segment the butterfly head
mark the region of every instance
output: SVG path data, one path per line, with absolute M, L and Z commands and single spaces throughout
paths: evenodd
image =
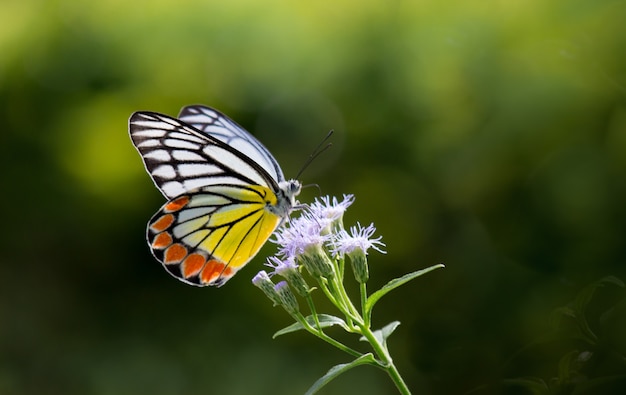
M 302 187 L 301 183 L 297 180 L 292 179 L 290 180 L 283 181 L 278 184 L 279 188 L 277 199 L 277 204 L 271 207 L 270 210 L 280 217 L 286 218 L 292 210 L 297 204 L 296 197 L 300 192 Z
M 299 180 L 292 179 L 290 180 L 284 181 L 279 184 L 279 188 L 284 191 L 286 196 L 289 197 L 293 204 L 295 201 L 295 196 L 299 195 L 301 191 L 302 186 Z

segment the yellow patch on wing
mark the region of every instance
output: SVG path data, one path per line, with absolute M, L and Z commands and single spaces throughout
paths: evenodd
M 227 225 L 215 229 L 198 247 L 208 252 L 213 256 L 224 262 L 228 262 L 229 267 L 235 268 L 239 268 L 246 264 L 258 251 L 266 241 L 279 223 L 281 218 L 268 211 L 263 209 L 250 214 L 247 209 L 244 216 L 239 215 L 237 222 L 227 221 Z M 241 212 L 229 214 L 243 214 Z M 223 218 L 230 218 L 228 215 Z M 217 222 L 214 226 L 219 226 Z
M 260 186 L 239 187 L 235 186 L 217 186 L 192 194 L 178 197 L 165 204 L 150 222 L 148 229 L 148 240 L 153 253 L 165 266 L 170 273 L 186 282 L 198 285 L 222 285 L 255 256 L 281 221 L 281 218 L 268 210 L 268 204 L 276 204 L 277 197 L 270 189 Z

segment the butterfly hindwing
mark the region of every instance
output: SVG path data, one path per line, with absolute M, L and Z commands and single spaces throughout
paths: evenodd
M 264 187 L 244 187 L 232 185 L 230 186 L 211 186 L 191 194 L 185 194 L 165 204 L 153 217 L 149 222 L 147 233 L 148 242 L 154 255 L 171 274 L 183 281 L 195 285 L 221 285 L 229 279 L 255 255 L 282 219 L 265 209 L 267 194 L 271 191 Z

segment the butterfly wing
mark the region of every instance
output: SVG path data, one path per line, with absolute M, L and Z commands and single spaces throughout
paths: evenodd
M 277 182 L 285 181 L 285 179 L 280 166 L 265 146 L 249 133 L 232 120 L 222 113 L 214 109 L 201 105 L 185 106 L 179 114 L 179 119 L 193 126 L 204 133 L 222 141 L 248 157 L 253 161 L 258 164 Z
M 154 255 L 172 275 L 189 284 L 202 286 L 209 285 L 223 285 L 256 254 L 278 225 L 282 218 L 266 210 L 266 205 L 277 197 L 272 191 L 262 186 L 223 185 L 206 187 L 196 193 L 185 194 L 165 204 L 148 223 L 147 238 Z
M 278 188 L 277 180 L 261 166 L 243 153 L 210 135 L 202 132 L 187 123 L 165 115 L 151 112 L 136 112 L 131 117 L 129 122 L 130 136 L 155 184 L 165 197 L 170 199 L 205 186 L 222 184 L 263 185 L 277 192 Z
M 269 174 L 262 165 L 254 162 L 251 158 L 209 133 L 202 132 L 185 122 L 161 114 L 150 112 L 137 112 L 131 116 L 129 123 L 131 139 L 141 155 L 147 170 L 157 187 L 169 200 L 149 221 L 147 232 L 148 243 L 154 256 L 163 264 L 167 271 L 182 281 L 195 285 L 222 285 L 240 269 L 255 255 L 278 225 L 283 218 L 267 208 L 273 206 L 291 204 L 285 201 L 274 176 L 282 173 Z M 264 147 L 260 157 L 267 155 L 275 162 Z

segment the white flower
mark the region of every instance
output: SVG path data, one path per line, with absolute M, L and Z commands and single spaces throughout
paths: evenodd
M 334 256 L 349 254 L 357 250 L 361 250 L 365 255 L 370 247 L 381 253 L 387 253 L 381 248 L 386 246 L 381 240 L 381 236 L 372 239 L 371 236 L 375 233 L 376 229 L 373 224 L 371 224 L 364 228 L 358 222 L 357 225 L 350 228 L 350 233 L 345 230 L 341 230 L 336 234 L 334 235 L 331 250 Z
M 316 246 L 322 246 L 330 237 L 330 235 L 321 235 L 322 228 L 319 222 L 309 214 L 305 212 L 299 217 L 289 222 L 288 225 L 281 228 L 275 233 L 274 239 L 269 240 L 279 245 L 279 255 L 286 257 L 296 257 L 304 253 L 308 248 Z
M 316 218 L 322 220 L 326 219 L 333 221 L 340 219 L 349 206 L 354 202 L 354 197 L 351 193 L 343 196 L 343 200 L 340 203 L 336 197 L 330 198 L 328 195 L 315 200 L 315 202 L 310 205 L 308 209 L 311 214 Z

